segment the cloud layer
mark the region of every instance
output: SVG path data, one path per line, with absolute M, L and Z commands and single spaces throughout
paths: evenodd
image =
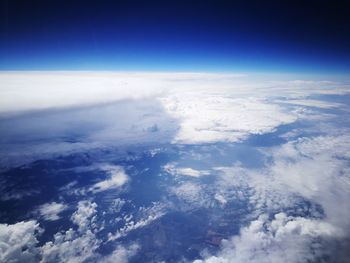
M 126 262 L 152 245 L 140 243 L 146 239 L 138 234 L 153 228 L 157 232 L 155 244 L 162 244 L 174 225 L 179 224 L 181 229 L 206 227 L 204 232 L 195 233 L 194 244 L 189 250 L 203 251 L 195 262 L 319 262 L 328 259 L 338 262 L 347 257 L 346 247 L 349 242 L 350 159 L 349 110 L 346 100 L 334 95 L 349 96 L 349 84 L 320 81 L 283 80 L 275 81 L 234 74 L 180 73 L 128 73 L 8 72 L 0 74 L 0 122 L 0 168 L 7 171 L 15 167 L 31 170 L 31 165 L 19 167 L 37 160 L 60 158 L 54 168 L 45 170 L 47 177 L 52 178 L 57 175 L 67 176 L 54 198 L 35 205 L 35 211 L 10 224 L 0 224 L 0 261 L 18 260 L 32 262 Z M 39 196 L 41 188 L 15 191 L 9 177 L 3 176 L 0 180 L 1 200 L 17 202 L 27 196 Z M 201 250 L 213 228 L 218 228 L 217 250 Z M 65 227 L 59 228 L 47 237 L 43 231 L 49 225 L 58 224 L 64 220 Z M 206 214 L 191 226 L 187 226 L 197 212 Z M 220 227 L 227 228 L 224 234 L 219 233 Z M 39 245 L 40 234 L 46 240 Z M 174 246 L 182 243 L 174 237 Z M 180 222 L 170 218 L 179 215 Z M 78 152 L 77 162 L 71 161 Z M 69 164 L 62 168 L 60 162 Z
M 15 166 L 48 156 L 53 156 L 114 146 L 137 144 L 157 144 L 161 143 L 200 144 L 222 142 L 235 142 L 243 140 L 252 135 L 258 135 L 271 132 L 281 125 L 292 123 L 305 116 L 305 111 L 309 107 L 320 107 L 325 110 L 345 107 L 342 103 L 334 103 L 308 98 L 315 95 L 346 94 L 349 87 L 343 83 L 319 81 L 296 81 L 284 80 L 274 81 L 252 76 L 229 74 L 189 73 L 71 72 L 2 72 L 0 76 L 1 87 L 0 92 L 0 119 L 3 124 L 0 129 L 1 138 L 0 143 L 1 147 L 0 154 L 2 167 Z

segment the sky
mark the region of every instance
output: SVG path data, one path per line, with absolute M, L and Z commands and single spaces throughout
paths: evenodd
M 166 71 L 264 72 L 329 73 L 347 74 L 350 70 L 350 18 L 348 14 L 349 7 L 346 1 L 201 1 L 153 1 L 37 1 L 1 0 L 0 29 L 0 70 L 79 70 Z

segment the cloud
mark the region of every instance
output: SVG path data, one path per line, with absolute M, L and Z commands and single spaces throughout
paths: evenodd
M 46 243 L 41 247 L 42 262 L 83 262 L 89 259 L 90 260 L 96 259 L 97 255 L 95 251 L 99 246 L 101 242 L 95 235 L 96 227 L 96 222 L 97 204 L 88 200 L 78 201 L 77 209 L 71 217 L 71 221 L 78 226 L 78 231 L 71 228 L 66 231 L 55 233 L 53 240 Z
M 287 94 L 294 97 L 303 97 L 313 94 L 343 94 L 348 92 L 346 83 L 342 83 L 322 81 L 310 81 L 281 79 L 279 75 L 268 75 L 269 79 L 254 75 L 206 73 L 188 73 L 174 72 L 170 73 L 150 72 L 56 72 L 52 71 L 28 72 L 1 72 L 0 77 L 2 87 L 0 94 L 0 114 L 19 112 L 52 108 L 62 108 L 105 103 L 119 101 L 127 99 L 140 99 L 161 96 L 170 90 L 186 91 L 195 90 L 209 92 L 214 86 L 216 95 L 219 91 L 230 92 L 238 97 L 255 95 L 262 96 L 273 93 L 282 95 Z M 50 87 L 49 93 L 47 87 Z
M 207 208 L 214 207 L 218 201 L 221 205 L 221 202 L 214 198 L 214 191 L 213 187 L 209 187 L 198 182 L 184 181 L 174 186 L 169 187 L 169 191 L 172 196 L 177 198 L 174 200 L 180 201 L 179 208 L 184 211 L 191 210 L 194 208 L 203 207 Z
M 66 231 L 59 232 L 55 234 L 52 241 L 48 241 L 39 248 L 37 237 L 43 230 L 36 221 L 32 220 L 24 222 L 20 222 L 12 225 L 0 224 L 0 262 L 83 262 L 86 260 L 96 261 L 98 256 L 96 250 L 99 246 L 101 242 L 95 235 L 96 208 L 97 204 L 90 201 L 80 201 L 76 212 L 71 217 L 72 222 L 78 225 L 78 231 L 71 228 Z M 53 211 L 51 214 L 48 214 L 50 220 L 55 216 Z M 50 207 L 55 207 L 55 204 L 49 203 Z
M 171 143 L 190 144 L 197 144 L 221 142 L 234 142 L 242 140 L 253 134 L 261 134 L 273 131 L 280 125 L 291 123 L 306 115 L 296 111 L 296 106 L 303 111 L 305 102 L 321 107 L 328 107 L 330 103 L 319 100 L 309 101 L 308 96 L 324 94 L 348 94 L 348 85 L 344 83 L 317 81 L 266 80 L 253 75 L 249 77 L 235 74 L 185 73 L 105 72 L 2 72 L 0 76 L 2 87 L 0 91 L 0 133 L 1 137 L 0 150 L 0 167 L 9 167 L 28 163 L 38 159 L 52 157 L 79 152 L 126 145 Z M 300 105 L 287 104 L 293 100 Z M 279 76 L 268 76 L 272 79 Z
M 317 100 L 311 99 L 290 99 L 292 100 L 277 101 L 277 102 L 295 105 L 305 106 L 310 107 L 314 107 L 324 109 L 338 108 L 346 106 L 344 104 L 326 101 Z
M 42 257 L 41 262 L 83 262 L 87 260 L 87 259 L 91 260 L 97 256 L 95 251 L 98 247 L 100 243 L 94 234 L 88 229 L 84 234 L 80 235 L 72 229 L 70 229 L 62 233 L 60 232 L 55 234 L 53 240 L 46 243 L 41 247 Z
M 89 190 L 95 193 L 108 190 L 110 189 L 114 189 L 119 188 L 128 182 L 129 178 L 122 167 L 118 166 L 109 165 L 105 165 L 101 167 L 102 170 L 107 172 L 109 174 L 109 178 L 105 180 L 99 182 L 93 185 Z
M 312 201 L 321 205 L 326 215 L 326 220 L 335 225 L 342 228 L 347 232 L 350 227 L 350 213 L 347 207 L 347 202 L 350 198 L 350 172 L 348 164 L 350 157 L 349 151 L 350 147 L 350 136 L 344 135 L 342 136 L 321 136 L 313 138 L 302 138 L 288 143 L 279 148 L 273 150 L 272 155 L 274 159 L 274 163 L 270 168 L 272 175 L 285 185 L 289 191 L 295 192 Z
M 214 197 L 215 199 L 216 200 L 220 203 L 224 205 L 228 202 L 227 201 L 224 196 L 218 193 L 216 193 Z
M 219 173 L 215 185 L 209 187 L 210 191 L 215 191 L 226 201 L 234 200 L 239 196 L 248 202 L 247 219 L 257 217 L 250 222 L 249 226 L 241 228 L 240 234 L 222 243 L 222 250 L 216 255 L 204 255 L 204 262 L 315 262 L 322 261 L 322 258 L 328 258 L 337 262 L 345 262 L 349 257 L 345 244 L 349 244 L 350 214 L 347 207 L 350 196 L 350 186 L 349 160 L 350 138 L 347 134 L 340 136 L 320 136 L 308 138 L 300 138 L 279 146 L 263 149 L 268 161 L 263 168 L 250 169 L 242 167 L 238 164 L 232 167 L 218 167 L 214 169 Z M 217 194 L 213 197 L 217 200 Z M 343 258 L 337 256 L 343 254 Z M 237 194 L 242 191 L 242 195 Z
M 0 224 L 0 261 L 3 262 L 66 262 L 113 262 L 122 263 L 126 262 L 139 251 L 140 247 L 136 243 L 126 246 L 118 245 L 112 253 L 104 257 L 96 251 L 102 243 L 100 239 L 96 236 L 97 226 L 96 219 L 97 207 L 96 203 L 85 200 L 78 203 L 77 209 L 73 214 L 71 218 L 72 222 L 78 226 L 78 231 L 71 228 L 65 231 L 58 232 L 54 235 L 52 240 L 47 242 L 40 247 L 37 238 L 43 231 L 35 220 L 25 221 L 14 224 Z M 124 234 L 131 230 L 143 227 L 160 216 L 159 212 L 160 206 L 155 206 L 150 208 L 141 208 L 140 213 L 147 217 L 132 225 L 129 224 L 124 230 Z M 57 203 L 51 203 L 43 206 L 55 207 Z M 49 214 L 50 219 L 56 216 Z
M 0 224 L 0 262 L 37 262 L 39 258 L 38 257 L 38 248 L 36 247 L 38 243 L 36 236 L 42 232 L 42 230 L 39 225 L 35 220 L 25 221 L 19 222 L 15 224 Z
M 189 144 L 212 143 L 223 141 L 235 142 L 245 138 L 251 134 L 261 134 L 273 131 L 278 125 L 295 122 L 296 118 L 293 114 L 285 113 L 281 107 L 256 98 L 232 98 L 229 93 L 227 94 L 214 95 L 209 93 L 199 95 L 193 92 L 191 93 L 177 94 L 172 97 L 169 97 L 163 100 L 164 107 L 167 109 L 170 115 L 179 120 L 180 129 L 173 140 L 176 143 Z
M 50 221 L 54 221 L 60 219 L 60 218 L 59 214 L 68 208 L 69 207 L 65 204 L 64 204 L 53 202 L 39 206 L 39 212 L 42 217 L 46 220 Z
M 117 147 L 121 150 L 127 146 L 138 144 L 157 144 L 170 142 L 176 131 L 177 122 L 167 114 L 159 101 L 153 98 L 140 100 L 125 100 L 107 104 L 58 109 L 43 110 L 36 112 L 27 112 L 11 117 L 1 118 L 0 134 L 2 139 L 0 143 L 0 167 L 9 167 L 29 163 L 38 159 L 54 158 L 58 156 L 72 154 L 81 152 L 98 151 L 102 149 Z
M 153 203 L 153 205 L 149 207 L 140 207 L 135 215 L 129 214 L 126 215 L 121 219 L 124 223 L 123 227 L 119 228 L 113 235 L 111 232 L 108 235 L 108 241 L 113 241 L 125 236 L 130 232 L 135 230 L 146 226 L 156 220 L 162 217 L 166 212 L 165 208 L 166 208 L 163 204 L 159 203 Z
M 71 217 L 72 222 L 79 226 L 79 230 L 80 232 L 84 232 L 92 228 L 94 228 L 96 219 L 95 215 L 97 211 L 96 209 L 98 205 L 94 202 L 84 200 L 78 202 L 78 207 L 77 211 L 75 211 Z
M 0 165 L 7 167 L 28 163 L 34 160 L 80 152 L 101 151 L 112 148 L 126 149 L 132 145 L 186 144 L 190 145 L 241 141 L 252 135 L 259 135 L 275 131 L 279 126 L 299 121 L 331 120 L 336 114 L 325 114 L 319 111 L 325 109 L 339 110 L 343 105 L 318 99 L 310 99 L 311 95 L 348 94 L 348 86 L 343 83 L 334 83 L 314 81 L 258 81 L 253 77 L 248 78 L 229 74 L 181 73 L 77 73 L 29 72 L 23 73 L 0 73 L 0 79 L 3 87 L 0 91 L 0 147 Z M 275 147 L 258 149 L 265 157 L 264 167 L 249 169 L 238 163 L 230 167 L 216 167 L 200 170 L 185 164 L 169 163 L 163 169 L 176 177 L 175 184 L 168 187 L 171 195 L 183 210 L 201 207 L 218 209 L 243 202 L 245 211 L 238 210 L 239 222 L 244 222 L 239 235 L 223 242 L 221 251 L 214 255 L 204 255 L 204 262 L 278 262 L 282 261 L 291 262 L 317 260 L 324 256 L 334 259 L 327 244 L 341 242 L 349 236 L 349 180 L 350 139 L 345 129 L 335 129 L 332 123 L 323 123 L 322 133 L 329 135 L 310 138 L 300 138 Z M 104 258 L 96 251 L 103 241 L 98 237 L 98 231 L 103 228 L 104 220 L 98 221 L 97 205 L 94 201 L 84 200 L 79 202 L 71 218 L 74 227 L 56 233 L 51 241 L 37 248 L 37 235 L 40 229 L 36 221 L 21 222 L 13 225 L 0 225 L 1 255 L 4 262 L 17 257 L 29 262 L 40 259 L 44 262 L 60 261 L 65 262 L 96 261 L 100 260 L 125 262 L 138 251 L 137 245 L 117 246 L 112 254 Z M 163 216 L 167 210 L 161 205 L 153 205 L 128 214 L 122 213 L 125 200 L 117 199 L 111 206 L 109 215 L 116 213 L 121 214 L 118 223 L 108 236 L 108 240 L 118 242 L 133 231 L 145 227 Z M 106 171 L 108 178 L 85 188 L 77 189 L 85 193 L 99 193 L 111 189 L 115 190 L 122 189 L 130 179 L 122 167 L 111 165 L 92 167 Z M 44 220 L 57 220 L 66 205 L 53 202 L 43 205 L 39 210 Z M 288 139 L 305 135 L 296 133 L 283 137 Z M 7 197 L 22 198 L 26 193 L 14 194 Z M 202 183 L 207 179 L 214 179 L 208 184 Z M 72 191 L 69 186 L 61 191 Z
M 99 262 L 104 263 L 125 263 L 129 262 L 130 258 L 133 257 L 137 253 L 140 248 L 141 247 L 137 244 L 135 243 L 128 246 L 123 246 L 119 245 L 110 255 L 106 256 L 99 260 Z
M 0 77 L 2 85 L 0 104 L 0 113 L 17 112 L 53 108 L 58 108 L 105 103 L 120 100 L 146 98 L 162 92 L 161 84 L 163 79 L 161 75 L 155 74 L 150 74 L 91 72 L 20 72 L 13 72 L 9 73 L 1 73 Z
M 242 228 L 239 235 L 222 242 L 222 250 L 215 256 L 210 256 L 203 260 L 195 260 L 194 263 L 235 263 L 248 262 L 271 263 L 286 262 L 290 263 L 305 262 L 322 262 L 323 258 L 328 256 L 327 251 L 323 250 L 322 241 L 319 237 L 331 237 L 341 235 L 341 233 L 331 225 L 319 220 L 288 216 L 284 213 L 277 213 L 270 222 L 267 215 L 261 215 L 258 219 L 253 221 L 246 227 Z
M 196 178 L 210 174 L 210 172 L 206 170 L 198 170 L 188 167 L 176 167 L 176 163 L 169 163 L 164 166 L 163 165 L 163 170 L 170 174 L 174 175 L 175 176 L 181 175 L 183 176 L 196 177 Z

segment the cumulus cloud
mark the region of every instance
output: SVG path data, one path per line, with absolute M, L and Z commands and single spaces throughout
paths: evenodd
M 119 188 L 128 182 L 129 178 L 122 167 L 118 166 L 109 165 L 105 165 L 101 167 L 102 170 L 107 172 L 109 174 L 109 178 L 108 178 L 93 185 L 89 190 L 95 193 L 108 190 L 111 189 Z
M 53 240 L 46 243 L 41 247 L 42 262 L 83 262 L 88 259 L 90 260 L 94 259 L 96 260 L 97 255 L 94 251 L 100 246 L 101 241 L 95 236 L 97 204 L 91 201 L 83 200 L 78 203 L 77 209 L 73 214 L 71 218 L 72 222 L 78 226 L 78 231 L 71 228 L 66 231 L 55 233 Z
M 41 262 L 83 262 L 88 259 L 92 259 L 96 257 L 95 251 L 100 243 L 94 234 L 88 229 L 82 236 L 72 229 L 70 229 L 65 232 L 61 233 L 61 232 L 54 234 L 54 240 L 46 243 L 41 247 L 42 258 Z
M 98 255 L 95 251 L 99 246 L 101 242 L 95 235 L 96 208 L 97 204 L 90 201 L 79 201 L 77 210 L 71 217 L 72 222 L 78 225 L 78 231 L 71 228 L 66 231 L 59 232 L 55 234 L 52 241 L 46 242 L 43 246 L 39 247 L 37 237 L 43 230 L 35 220 L 20 222 L 12 225 L 0 224 L 0 262 L 83 262 L 88 259 L 95 261 Z M 55 220 L 57 209 L 52 209 L 52 213 L 44 213 L 50 220 Z M 60 207 L 53 203 L 49 203 L 50 207 Z
M 347 231 L 350 227 L 349 221 L 350 213 L 347 207 L 347 202 L 350 198 L 350 176 L 348 163 L 350 159 L 349 151 L 350 147 L 350 137 L 347 135 L 337 137 L 329 136 L 322 136 L 314 138 L 301 138 L 296 141 L 290 142 L 277 149 L 273 150 L 272 154 L 275 161 L 271 168 L 272 175 L 286 185 L 290 191 L 296 192 L 306 198 L 322 205 L 328 220 L 333 224 L 342 228 Z
M 253 221 L 246 227 L 242 228 L 239 235 L 232 238 L 233 239 L 223 241 L 222 249 L 217 255 L 209 257 L 203 260 L 195 260 L 194 263 L 235 263 L 248 262 L 271 263 L 286 262 L 290 263 L 305 262 L 322 262 L 322 258 L 329 256 L 323 249 L 320 237 L 330 237 L 342 235 L 340 231 L 329 224 L 319 220 L 288 216 L 284 213 L 279 213 L 270 221 L 267 215 L 261 215 L 258 219 Z
M 43 231 L 39 226 L 39 225 L 34 219 L 29 221 L 25 221 L 19 222 L 15 224 L 0 224 L 0 262 L 37 262 L 39 258 L 39 252 L 37 247 L 38 241 L 36 236 Z
M 80 232 L 84 232 L 89 229 L 94 228 L 94 224 L 96 220 L 96 216 L 95 215 L 97 211 L 96 209 L 98 205 L 94 202 L 84 200 L 78 202 L 78 208 L 73 214 L 71 218 L 72 222 L 78 225 L 79 229 Z
M 59 214 L 68 208 L 69 207 L 65 204 L 53 202 L 52 202 L 40 206 L 38 210 L 39 210 L 40 215 L 46 220 L 50 221 L 54 221 L 60 219 L 60 218 Z
M 222 250 L 215 256 L 204 256 L 205 260 L 197 262 L 318 262 L 327 257 L 336 262 L 345 262 L 348 257 L 346 248 L 341 243 L 348 244 L 350 214 L 347 205 L 350 198 L 350 176 L 348 164 L 349 160 L 350 139 L 348 135 L 340 136 L 321 136 L 294 140 L 279 146 L 265 149 L 264 152 L 271 161 L 267 162 L 264 168 L 248 169 L 238 165 L 231 167 L 218 167 L 214 169 L 219 172 L 215 185 L 211 187 L 221 194 L 219 199 L 230 200 L 238 196 L 238 191 L 244 192 L 240 197 L 248 201 L 250 211 L 249 218 L 259 216 L 246 227 L 242 227 L 240 234 L 222 243 Z M 303 205 L 304 200 L 311 202 L 307 206 Z M 334 243 L 339 244 L 335 253 Z M 337 257 L 338 254 L 345 255 L 342 259 Z M 218 193 L 213 197 L 218 200 Z M 321 206 L 321 210 L 315 206 Z M 272 214 L 274 218 L 270 220 Z

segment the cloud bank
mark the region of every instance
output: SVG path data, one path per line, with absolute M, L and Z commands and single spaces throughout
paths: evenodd
M 162 143 L 185 144 L 202 144 L 222 142 L 235 142 L 243 140 L 252 135 L 259 135 L 272 132 L 281 125 L 292 123 L 305 116 L 305 108 L 311 106 L 326 109 L 343 108 L 342 103 L 329 103 L 308 97 L 318 95 L 345 94 L 349 91 L 347 83 L 316 81 L 265 80 L 253 75 L 201 73 L 86 72 L 1 72 L 0 77 L 0 122 L 1 148 L 0 153 L 1 161 L 0 165 L 4 168 L 30 162 L 37 159 L 82 151 L 136 144 L 157 144 Z

